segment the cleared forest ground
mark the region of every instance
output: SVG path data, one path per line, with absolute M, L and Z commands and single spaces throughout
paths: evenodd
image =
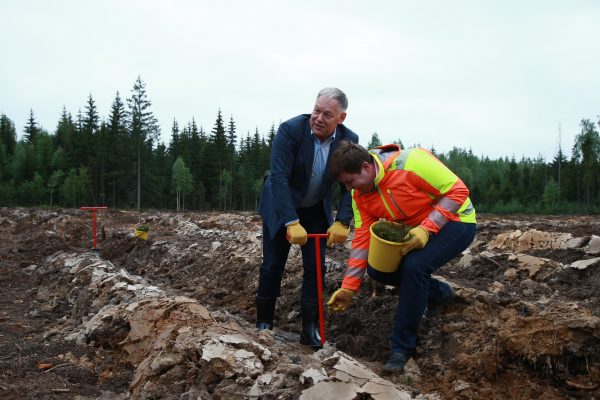
M 345 314 L 326 314 L 327 346 L 315 354 L 296 342 L 300 328 L 299 303 L 301 272 L 299 250 L 292 249 L 278 307 L 275 331 L 258 333 L 254 327 L 254 297 L 261 258 L 261 219 L 256 215 L 237 213 L 193 213 L 101 211 L 98 215 L 98 252 L 92 252 L 92 213 L 76 210 L 1 208 L 0 219 L 0 397 L 10 399 L 35 398 L 111 398 L 235 399 L 239 398 L 432 399 L 566 399 L 600 398 L 600 224 L 597 217 L 479 216 L 478 235 L 469 250 L 439 271 L 439 276 L 452 284 L 459 297 L 437 317 L 423 322 L 420 332 L 418 354 L 402 375 L 381 375 L 381 366 L 389 351 L 389 334 L 398 297 L 393 288 L 381 288 L 375 297 L 368 281 Z M 339 287 L 350 245 L 327 251 L 325 298 Z M 146 242 L 133 236 L 133 228 L 141 222 L 150 224 L 150 237 Z

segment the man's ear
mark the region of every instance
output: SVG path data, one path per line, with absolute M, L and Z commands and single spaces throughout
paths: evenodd
M 338 125 L 341 125 L 344 121 L 347 115 L 347 114 L 348 113 L 344 112 L 340 114 Z
M 375 165 L 372 163 L 371 163 L 364 161 L 361 167 L 365 170 L 366 174 L 375 177 Z

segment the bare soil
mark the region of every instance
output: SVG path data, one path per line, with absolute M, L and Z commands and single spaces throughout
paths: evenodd
M 93 250 L 91 212 L 77 210 L 2 208 L 0 212 L 0 399 L 127 398 L 136 396 L 131 390 L 135 367 L 123 348 L 123 339 L 132 327 L 125 320 L 113 330 L 81 342 L 66 337 L 95 311 L 84 283 L 74 280 L 68 271 L 44 268 L 51 256 L 61 252 L 84 254 L 90 252 L 172 294 L 193 298 L 212 312 L 218 310 L 243 323 L 254 336 L 254 300 L 261 257 L 261 220 L 257 215 L 240 213 L 199 213 L 99 211 L 97 245 Z M 438 276 L 452 284 L 458 297 L 437 316 L 424 320 L 420 330 L 418 353 L 407 373 L 385 377 L 392 382 L 412 388 L 414 394 L 432 394 L 443 399 L 599 399 L 600 391 L 600 262 L 578 268 L 573 263 L 600 257 L 588 248 L 593 236 L 600 234 L 598 217 L 500 216 L 479 216 L 478 234 L 468 253 L 438 270 Z M 347 312 L 326 315 L 327 342 L 370 367 L 378 375 L 389 351 L 389 337 L 398 298 L 395 288 L 378 288 L 367 281 Z M 292 248 L 277 309 L 276 331 L 286 337 L 297 336 L 300 330 L 299 303 L 302 272 L 298 249 Z M 350 246 L 328 249 L 326 264 L 328 271 L 324 285 L 325 300 L 340 286 Z M 499 245 L 498 238 L 517 231 L 571 235 L 577 243 L 562 246 L 550 241 Z M 133 237 L 133 227 L 143 222 L 151 227 L 148 241 Z M 189 375 L 170 398 L 182 398 L 197 377 Z M 298 352 L 298 346 L 290 346 L 290 353 Z

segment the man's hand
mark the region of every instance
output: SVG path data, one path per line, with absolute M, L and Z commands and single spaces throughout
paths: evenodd
M 353 290 L 341 288 L 334 292 L 327 304 L 331 311 L 336 312 L 345 311 L 349 306 L 355 293 Z
M 329 228 L 327 231 L 328 234 L 327 247 L 333 247 L 333 243 L 344 243 L 347 239 L 349 231 L 349 227 L 345 226 L 341 221 L 335 221 Z
M 308 238 L 306 230 L 302 226 L 298 221 L 287 226 L 287 233 L 286 237 L 288 241 L 292 244 L 298 244 L 302 246 L 306 244 Z
M 405 255 L 409 252 L 415 249 L 422 249 L 427 243 L 429 239 L 429 233 L 426 229 L 421 226 L 414 227 L 409 232 L 410 239 L 404 243 L 401 250 L 403 255 Z

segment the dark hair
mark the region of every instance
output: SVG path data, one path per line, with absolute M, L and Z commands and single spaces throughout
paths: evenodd
M 364 162 L 374 163 L 371 154 L 363 147 L 347 140 L 342 140 L 339 146 L 333 153 L 330 162 L 329 172 L 332 177 L 337 180 L 342 173 L 357 174 L 361 172 L 361 168 Z

